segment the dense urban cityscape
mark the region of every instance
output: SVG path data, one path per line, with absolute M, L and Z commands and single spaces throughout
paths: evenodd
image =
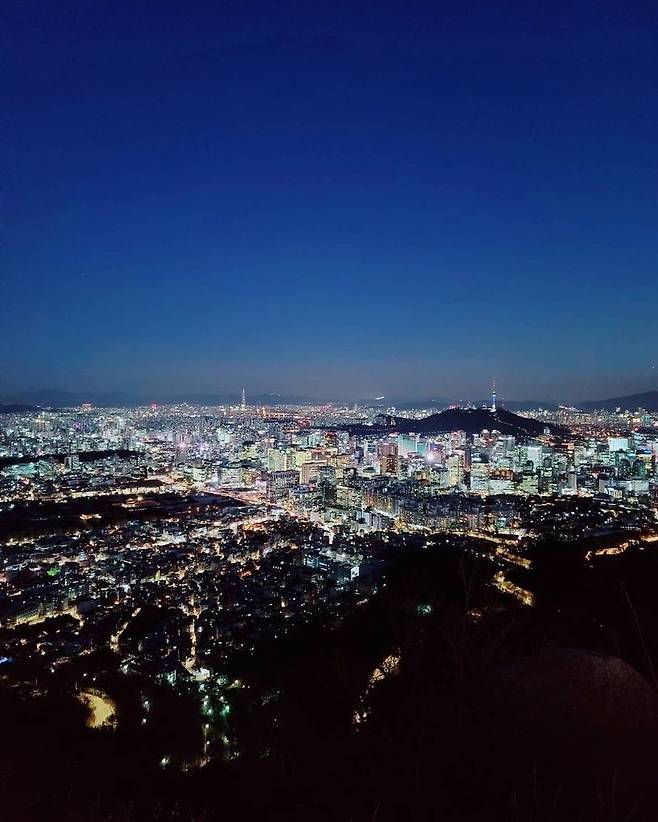
M 590 555 L 619 553 L 658 539 L 658 413 L 643 410 L 582 412 L 575 408 L 537 409 L 522 416 L 496 408 L 495 388 L 489 407 L 481 410 L 493 421 L 491 430 L 398 433 L 392 408 L 348 406 L 253 406 L 244 393 L 237 406 L 205 407 L 187 405 L 128 408 L 42 408 L 0 415 L 0 489 L 2 674 L 5 680 L 19 682 L 31 669 L 43 688 L 56 681 L 70 683 L 87 709 L 89 727 L 116 727 L 121 721 L 138 722 L 148 734 L 152 705 L 166 687 L 197 708 L 185 715 L 198 741 L 176 753 L 176 739 L 161 735 L 151 754 L 161 767 L 187 770 L 240 756 L 240 715 L 275 698 L 246 682 L 260 649 L 303 625 L 336 626 L 386 585 L 387 569 L 409 547 L 431 549 L 439 540 L 452 541 L 492 564 L 491 587 L 528 608 L 536 595 L 516 582 L 514 570 L 531 568 L 534 546 L 551 539 L 588 542 Z M 500 413 L 501 423 L 537 421 L 542 432 L 536 436 L 503 434 L 494 427 Z M 405 428 L 427 429 L 431 408 L 407 412 Z M 477 408 L 450 409 L 442 413 L 462 414 L 466 425 Z M 357 720 L 364 705 L 353 705 Z M 385 677 L 376 665 L 375 681 Z

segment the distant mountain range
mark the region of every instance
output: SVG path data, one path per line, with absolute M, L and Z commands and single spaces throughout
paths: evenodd
M 435 408 L 442 410 L 452 405 L 472 405 L 476 407 L 488 407 L 490 403 L 490 398 L 485 400 L 482 399 L 467 403 L 461 401 L 457 402 L 453 399 L 441 398 L 424 399 L 411 401 L 401 398 L 385 398 L 381 400 L 371 399 L 358 400 L 358 405 L 371 407 L 394 408 L 401 411 L 410 410 L 430 409 Z M 535 409 L 556 410 L 559 403 L 543 400 L 515 400 L 507 401 L 500 399 L 498 405 L 512 411 L 529 411 Z
M 582 403 L 578 406 L 584 410 L 595 410 L 599 409 L 613 411 L 619 408 L 623 410 L 634 411 L 641 407 L 649 411 L 658 411 L 658 391 L 647 392 L 612 398 L 604 400 Z
M 149 405 L 154 402 L 161 404 L 170 404 L 187 403 L 195 405 L 239 405 L 242 395 L 235 393 L 193 393 L 167 394 L 155 393 L 150 395 L 125 392 L 68 392 L 57 390 L 37 390 L 23 392 L 3 398 L 4 407 L 23 406 L 23 410 L 38 407 L 67 408 L 89 403 L 96 407 L 129 407 Z M 324 401 L 303 396 L 271 393 L 247 396 L 247 403 L 254 405 L 297 405 L 320 404 Z
M 0 413 L 27 411 L 36 407 L 68 408 L 90 403 L 96 407 L 130 407 L 139 405 L 188 403 L 196 405 L 239 405 L 242 396 L 237 393 L 194 392 L 173 394 L 158 393 L 140 394 L 133 392 L 70 392 L 52 389 L 21 392 L 0 398 Z M 584 410 L 604 409 L 613 411 L 617 408 L 624 410 L 636 410 L 639 406 L 649 411 L 658 411 L 658 390 L 597 401 L 582 402 L 577 405 Z M 403 398 L 386 397 L 356 399 L 357 405 L 370 407 L 393 408 L 400 411 L 426 409 L 446 409 L 456 401 L 443 397 L 438 397 L 411 401 Z M 247 395 L 247 403 L 251 405 L 314 405 L 334 403 L 353 404 L 354 399 L 336 398 L 314 398 L 302 395 L 275 393 Z M 559 406 L 555 402 L 543 400 L 509 401 L 499 400 L 499 406 L 508 411 L 529 411 L 539 408 L 554 410 Z M 482 400 L 472 403 L 479 409 L 488 406 L 489 400 Z
M 521 416 L 505 409 L 492 410 L 485 408 L 451 408 L 421 419 L 415 419 L 384 414 L 377 418 L 374 425 L 348 425 L 341 428 L 355 434 L 376 434 L 389 432 L 434 434 L 461 431 L 471 434 L 478 434 L 483 430 L 494 430 L 521 438 L 539 436 L 548 429 L 551 433 L 559 433 L 563 431 L 559 426 L 551 425 L 534 419 Z

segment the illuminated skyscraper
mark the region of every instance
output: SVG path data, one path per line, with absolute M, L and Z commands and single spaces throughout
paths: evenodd
M 470 489 L 473 493 L 477 493 L 485 495 L 489 493 L 489 464 L 484 461 L 479 455 L 474 457 L 471 463 L 470 474 Z
M 575 466 L 570 465 L 568 471 L 568 492 L 572 494 L 576 494 L 578 489 L 577 482 L 577 474 Z
M 243 386 L 242 390 L 241 401 L 241 409 L 245 411 L 246 405 L 246 396 L 245 389 Z

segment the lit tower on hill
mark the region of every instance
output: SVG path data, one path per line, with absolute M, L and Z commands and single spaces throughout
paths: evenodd
M 244 411 L 246 408 L 246 396 L 245 389 L 243 386 L 242 390 L 241 399 L 241 409 Z
M 491 405 L 491 411 L 495 413 L 496 411 L 496 389 L 495 378 L 493 378 L 492 382 Z

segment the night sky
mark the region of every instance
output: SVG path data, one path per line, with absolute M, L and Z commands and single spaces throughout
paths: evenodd
M 0 193 L 2 312 L 0 331 L 0 396 L 32 389 L 162 391 L 280 391 L 317 396 L 485 397 L 492 374 L 507 399 L 592 399 L 658 387 L 658 7 L 652 2 L 366 2 L 88 2 L 5 2 L 0 12 L 1 155 Z

